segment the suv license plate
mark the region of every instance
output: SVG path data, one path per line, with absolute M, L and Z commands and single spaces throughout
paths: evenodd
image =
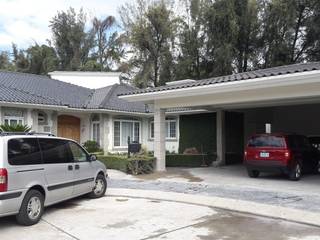
M 260 157 L 267 158 L 270 156 L 269 152 L 261 152 L 260 155 Z

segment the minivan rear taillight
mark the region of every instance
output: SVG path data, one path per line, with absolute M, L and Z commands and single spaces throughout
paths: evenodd
M 4 168 L 0 168 L 0 192 L 5 192 L 7 191 L 8 183 L 8 173 L 6 169 Z

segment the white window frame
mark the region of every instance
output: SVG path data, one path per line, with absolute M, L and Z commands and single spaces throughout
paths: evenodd
M 20 124 L 19 121 L 21 121 L 21 125 L 24 125 L 24 117 L 18 116 L 4 116 L 4 125 L 7 120 L 8 122 L 8 124 L 11 125 L 10 122 L 13 121 L 17 121 L 18 124 Z
M 122 146 L 121 140 L 122 132 L 122 123 L 125 122 L 129 122 L 133 124 L 138 123 L 139 125 L 139 142 L 141 142 L 142 141 L 141 136 L 141 121 L 135 120 L 118 119 L 114 119 L 116 120 L 113 120 L 113 125 L 112 132 L 113 130 L 112 138 L 113 144 L 113 148 L 117 149 L 118 148 L 128 148 L 128 146 Z M 120 146 L 115 146 L 115 144 L 114 142 L 115 136 L 114 132 L 115 122 L 120 122 Z M 134 137 L 135 129 L 133 125 L 133 133 L 132 133 Z
M 175 119 L 169 119 L 164 121 L 166 121 L 166 138 L 164 139 L 169 140 L 177 140 L 177 120 Z M 172 122 L 176 123 L 175 124 L 176 129 L 175 130 L 175 137 L 170 137 L 170 123 Z M 152 123 L 154 126 L 154 121 L 150 121 L 149 126 L 149 138 L 152 140 L 154 140 L 154 137 L 152 137 Z M 168 125 L 168 129 L 167 127 Z
M 91 139 L 92 141 L 96 141 L 100 146 L 101 131 L 100 126 L 100 121 L 92 121 L 91 124 Z M 98 128 L 97 128 L 99 131 L 99 139 L 97 140 L 98 141 L 94 140 L 94 134 L 93 129 L 94 131 L 94 125 L 98 125 Z

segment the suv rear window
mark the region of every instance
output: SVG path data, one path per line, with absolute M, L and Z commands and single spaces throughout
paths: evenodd
M 10 139 L 8 142 L 8 160 L 10 165 L 26 165 L 41 164 L 41 155 L 39 147 L 38 140 L 35 138 L 18 138 L 16 139 Z
M 248 147 L 272 147 L 281 148 L 285 147 L 285 141 L 283 137 L 279 136 L 255 136 L 251 138 L 248 143 Z

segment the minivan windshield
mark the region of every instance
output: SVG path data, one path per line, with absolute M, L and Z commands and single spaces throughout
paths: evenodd
M 269 147 L 284 148 L 285 146 L 285 142 L 283 137 L 279 136 L 255 136 L 251 138 L 248 143 L 248 147 Z

